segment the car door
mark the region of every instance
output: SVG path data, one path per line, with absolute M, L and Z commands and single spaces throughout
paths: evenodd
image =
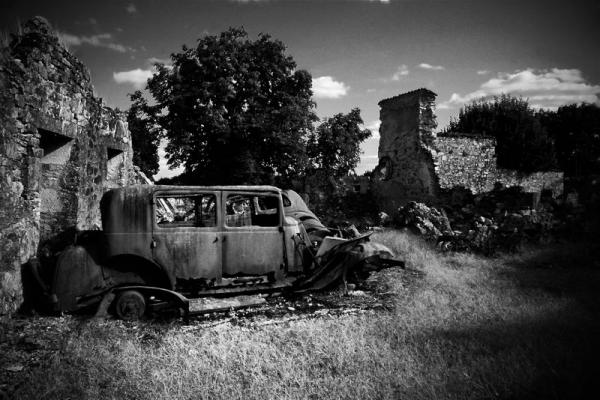
M 221 278 L 222 250 L 220 221 L 221 195 L 220 191 L 165 191 L 156 193 L 154 199 L 153 252 L 154 260 L 161 265 L 178 280 L 204 280 L 218 284 Z
M 223 237 L 223 277 L 238 276 L 255 276 L 266 275 L 279 280 L 284 273 L 285 261 L 282 222 L 282 207 L 280 195 L 273 193 L 223 191 L 222 207 L 224 212 Z

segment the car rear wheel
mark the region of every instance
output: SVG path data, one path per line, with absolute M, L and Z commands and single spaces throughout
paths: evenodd
M 143 316 L 146 310 L 146 301 L 143 295 L 139 292 L 135 290 L 127 290 L 117 294 L 115 301 L 115 311 L 118 317 L 124 320 L 138 320 Z

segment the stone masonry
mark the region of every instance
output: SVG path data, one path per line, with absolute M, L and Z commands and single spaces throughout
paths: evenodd
M 456 137 L 436 137 L 435 170 L 439 177 L 440 189 L 451 189 L 459 186 L 470 190 L 474 195 L 491 191 L 496 183 L 500 183 L 505 187 L 522 187 L 524 192 L 533 193 L 545 190 L 551 191 L 554 198 L 561 195 L 563 191 L 563 173 L 555 171 L 523 173 L 513 170 L 497 168 L 495 151 L 496 143 L 495 138 L 483 138 L 470 135 L 463 135 Z
M 435 136 L 434 131 L 437 126 L 435 114 L 435 93 L 425 89 L 421 89 L 383 100 L 378 104 L 381 108 L 380 117 L 381 121 L 379 151 L 379 165 L 375 171 L 375 179 L 373 183 L 373 188 L 381 209 L 387 212 L 391 212 L 411 200 L 430 202 L 436 198 L 439 186 L 438 179 L 434 166 L 434 147 Z
M 0 315 L 12 313 L 22 301 L 21 267 L 49 240 L 64 231 L 96 229 L 100 227 L 99 202 L 102 195 L 108 188 L 126 185 L 135 180 L 130 135 L 124 114 L 105 106 L 100 99 L 94 96 L 89 73 L 85 66 L 65 49 L 47 21 L 39 16 L 24 24 L 22 34 L 13 35 L 11 42 L 0 50 Z
M 410 201 L 415 201 L 436 204 L 442 201 L 444 191 L 459 187 L 470 190 L 474 195 L 491 191 L 497 183 L 505 187 L 521 186 L 525 192 L 533 193 L 545 190 L 551 191 L 554 197 L 559 196 L 563 190 L 563 172 L 538 172 L 526 174 L 497 167 L 495 151 L 496 143 L 494 138 L 471 135 L 461 135 L 449 137 L 439 137 L 433 132 L 437 126 L 435 112 L 435 102 L 436 94 L 426 89 L 420 89 L 380 101 L 380 126 L 379 164 L 375 171 L 372 184 L 373 190 L 382 210 L 392 212 Z

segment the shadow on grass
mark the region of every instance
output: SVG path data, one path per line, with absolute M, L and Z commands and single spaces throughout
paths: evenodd
M 572 399 L 585 398 L 590 393 L 597 393 L 599 388 L 600 325 L 596 319 L 569 316 L 568 310 L 532 320 L 484 324 L 455 329 L 434 329 L 414 335 L 410 340 L 425 346 L 420 354 L 424 359 L 421 365 L 427 366 L 427 370 L 420 373 L 429 385 L 429 395 L 409 389 L 398 393 L 407 398 L 478 398 L 527 399 Z
M 537 314 L 531 309 L 531 313 L 506 315 L 506 320 L 461 327 L 457 329 L 440 329 L 429 332 L 426 338 L 416 340 L 423 342 L 440 341 L 440 347 L 447 346 L 451 351 L 443 359 L 450 363 L 462 363 L 471 381 L 474 392 L 480 391 L 479 395 L 466 397 L 484 397 L 540 399 L 564 399 L 587 398 L 600 390 L 600 265 L 600 245 L 590 242 L 560 244 L 543 249 L 535 249 L 502 259 L 504 267 L 497 271 L 505 279 L 512 282 L 526 298 L 534 299 L 549 306 L 545 311 Z M 447 371 L 453 371 L 454 379 L 449 379 L 439 397 L 449 398 L 464 397 L 464 377 L 457 377 L 456 371 L 462 370 L 446 364 Z M 527 310 L 528 305 L 524 304 L 519 309 Z
M 508 269 L 503 274 L 515 282 L 521 289 L 542 290 L 554 297 L 573 298 L 587 310 L 600 319 L 600 244 L 591 242 L 569 243 L 556 244 L 540 251 L 523 252 L 519 257 L 507 259 L 506 265 L 514 268 Z

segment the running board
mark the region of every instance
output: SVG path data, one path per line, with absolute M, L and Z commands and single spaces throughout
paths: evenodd
M 189 299 L 189 314 L 201 314 L 211 312 L 226 311 L 231 309 L 235 309 L 263 304 L 266 302 L 265 298 L 259 295 L 252 296 L 243 295 L 229 298 L 219 298 L 207 297 L 203 298 Z
M 285 279 L 277 282 L 265 284 L 260 284 L 244 286 L 226 286 L 200 290 L 196 293 L 181 291 L 181 293 L 191 298 L 217 296 L 251 295 L 252 294 L 261 293 L 280 292 L 292 289 L 295 279 Z

